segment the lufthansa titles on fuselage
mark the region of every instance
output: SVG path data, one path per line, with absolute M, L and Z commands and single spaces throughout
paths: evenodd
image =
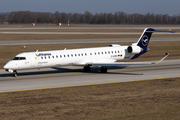
M 35 55 L 38 57 L 41 56 L 51 56 L 51 53 L 40 53 Z

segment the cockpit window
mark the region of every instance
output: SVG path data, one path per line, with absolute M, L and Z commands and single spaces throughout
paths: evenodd
M 11 60 L 26 60 L 26 57 L 15 57 Z
M 11 60 L 19 60 L 19 57 L 15 57 Z
M 24 57 L 20 57 L 19 60 L 26 60 L 26 58 Z

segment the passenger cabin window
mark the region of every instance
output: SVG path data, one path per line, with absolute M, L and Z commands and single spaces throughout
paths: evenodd
M 11 60 L 26 60 L 26 57 L 15 57 Z
M 57 58 L 58 58 L 57 54 L 56 57 Z
M 73 57 L 73 54 L 71 54 L 71 57 Z
M 62 58 L 62 55 L 60 55 L 60 58 Z

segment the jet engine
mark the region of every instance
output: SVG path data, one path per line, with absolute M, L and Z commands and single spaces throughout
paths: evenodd
M 143 49 L 141 47 L 137 46 L 128 46 L 127 49 L 128 53 L 132 53 L 137 54 L 143 51 Z

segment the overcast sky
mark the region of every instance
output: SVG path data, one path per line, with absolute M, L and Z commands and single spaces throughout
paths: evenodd
M 94 14 L 97 13 L 113 13 L 119 11 L 121 11 L 129 14 L 136 13 L 145 14 L 149 12 L 151 13 L 158 14 L 159 14 L 180 15 L 180 0 L 0 0 L 0 12 L 24 11 L 29 10 L 27 11 L 36 12 L 48 12 L 55 13 L 55 11 L 63 12 L 68 13 L 83 13 L 86 11 L 88 11 Z

